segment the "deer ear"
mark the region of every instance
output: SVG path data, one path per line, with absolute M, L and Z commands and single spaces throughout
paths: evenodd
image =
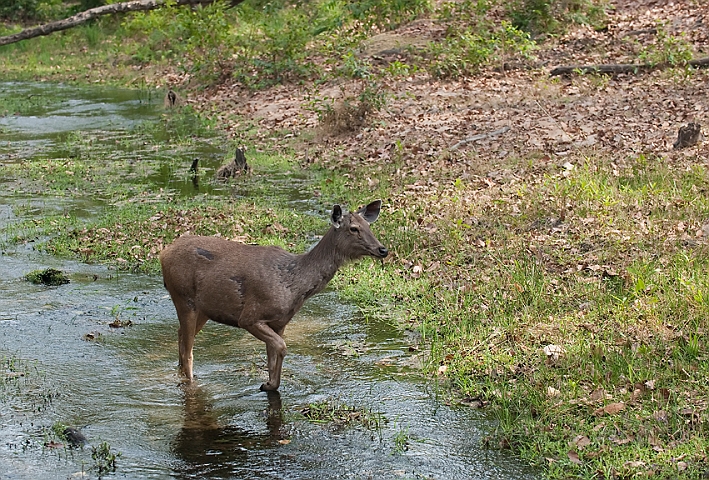
M 333 207 L 333 208 L 331 216 L 331 220 L 332 224 L 336 229 L 340 227 L 343 214 L 340 205 L 336 204 Z
M 369 224 L 374 223 L 377 219 L 379 215 L 381 207 L 382 201 L 380 200 L 376 200 L 358 210 L 357 213 L 361 215 Z

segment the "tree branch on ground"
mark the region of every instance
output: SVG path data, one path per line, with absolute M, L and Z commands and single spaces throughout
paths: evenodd
M 674 65 L 667 63 L 659 65 L 643 64 L 610 64 L 590 65 L 580 66 L 582 65 L 560 66 L 555 68 L 550 71 L 550 76 L 574 74 L 589 74 L 587 73 L 606 74 L 637 73 L 643 71 L 649 71 L 659 69 L 667 68 Z M 696 68 L 705 68 L 709 67 L 709 57 L 699 59 L 691 60 L 686 65 Z
M 503 134 L 510 130 L 510 126 L 505 126 L 501 128 L 492 132 L 484 133 L 475 135 L 464 139 L 454 145 L 449 149 L 452 151 L 456 150 L 460 147 L 472 142 L 489 138 L 492 138 Z
M 165 6 L 166 0 L 135 0 L 131 1 L 106 5 L 86 10 L 68 18 L 48 23 L 35 27 L 29 28 L 8 36 L 0 37 L 0 46 L 9 44 L 28 39 L 46 35 L 78 26 L 98 17 L 106 15 L 139 11 L 145 11 L 157 9 Z M 217 0 L 174 0 L 174 6 L 191 5 L 207 5 L 215 2 Z M 231 0 L 232 7 L 244 0 Z

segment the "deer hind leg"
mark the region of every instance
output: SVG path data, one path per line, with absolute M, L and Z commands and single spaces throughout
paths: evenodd
M 244 328 L 258 339 L 266 343 L 268 361 L 269 381 L 261 385 L 260 389 L 263 391 L 276 391 L 279 387 L 283 360 L 286 354 L 286 344 L 282 337 L 284 328 L 275 331 L 267 325 L 262 323 L 257 323 Z
M 208 319 L 205 315 L 195 308 L 192 302 L 183 300 L 184 299 L 173 299 L 176 309 L 180 325 L 178 332 L 179 356 L 179 364 L 181 372 L 191 381 L 193 378 L 193 348 L 196 334 L 203 328 Z

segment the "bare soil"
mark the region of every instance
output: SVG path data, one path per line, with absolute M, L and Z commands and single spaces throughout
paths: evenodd
M 691 43 L 695 59 L 709 55 L 709 4 L 700 1 L 616 0 L 609 12 L 607 28 L 600 32 L 586 26 L 574 26 L 565 35 L 542 42 L 533 60 L 522 63 L 515 69 L 487 68 L 474 77 L 445 81 L 420 72 L 404 78 L 386 78 L 381 82 L 388 99 L 386 107 L 368 120 L 368 125 L 352 133 L 335 135 L 319 127 L 318 114 L 311 108 L 311 99 L 337 99 L 358 91 L 361 81 L 339 79 L 328 82 L 315 91 L 310 86 L 284 85 L 256 93 L 227 83 L 190 100 L 196 105 L 210 105 L 230 122 L 234 113 L 257 123 L 267 144 L 293 145 L 293 137 L 299 138 L 302 163 L 323 162 L 381 163 L 389 161 L 397 147 L 409 169 L 437 176 L 486 175 L 499 163 L 514 158 L 565 164 L 565 157 L 575 152 L 608 155 L 621 162 L 630 155 L 645 154 L 676 162 L 688 156 L 706 158 L 709 148 L 706 144 L 682 150 L 673 150 L 679 128 L 691 121 L 708 126 L 709 98 L 709 71 L 699 69 L 689 73 L 683 68 L 662 68 L 646 73 L 610 76 L 580 75 L 549 77 L 549 71 L 556 66 L 616 63 L 639 63 L 639 52 L 658 44 L 658 27 Z M 362 48 L 362 57 L 380 66 L 397 59 L 405 63 L 411 62 L 407 48 L 441 37 L 443 26 L 433 19 L 424 19 L 369 39 Z M 509 126 L 505 133 L 466 143 L 471 136 L 498 131 Z

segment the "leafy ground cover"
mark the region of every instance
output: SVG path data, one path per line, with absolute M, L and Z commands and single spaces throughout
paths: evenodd
M 235 14 L 252 26 L 251 35 L 229 39 L 234 56 L 221 67 L 185 48 L 178 66 L 171 55 L 140 60 L 116 49 L 113 58 L 122 68 L 84 70 L 87 54 L 102 66 L 107 48 L 75 55 L 76 72 L 52 69 L 52 60 L 18 62 L 21 47 L 0 56 L 8 75 L 111 81 L 137 77 L 134 83 L 176 87 L 186 103 L 217 123 L 234 143 L 283 154 L 318 175 L 321 198 L 355 205 L 381 195 L 386 209 L 376 226 L 377 234 L 392 252 L 382 269 L 365 262 L 351 267 L 333 283 L 369 315 L 385 315 L 403 327 L 420 330 L 429 350 L 426 368 L 431 374 L 450 381 L 462 402 L 488 410 L 499 422 L 488 442 L 491 448 L 512 448 L 553 478 L 703 478 L 706 474 L 709 418 L 707 360 L 709 192 L 706 143 L 674 150 L 678 128 L 690 122 L 708 124 L 707 71 L 687 69 L 686 60 L 709 55 L 709 6 L 691 1 L 616 0 L 608 5 L 584 2 L 510 2 L 507 7 L 495 2 L 413 3 L 398 15 L 372 16 L 376 2 L 352 23 L 353 13 L 334 1 L 329 13 L 284 8 L 265 21 L 249 8 Z M 269 211 L 250 205 L 172 209 L 167 201 L 130 217 L 150 221 L 157 236 L 144 243 L 148 253 L 182 227 L 263 240 Z M 549 77 L 554 65 L 646 63 L 663 67 L 638 75 Z M 56 253 L 77 252 L 93 243 L 114 244 L 119 217 L 73 231 L 72 247 Z M 278 224 L 295 233 L 318 228 L 277 210 Z M 296 51 L 286 51 L 276 23 L 294 25 Z M 303 34 L 303 23 L 323 27 L 317 38 Z M 134 264 L 142 262 L 123 252 L 104 256 Z M 232 13 L 217 6 L 208 14 L 229 19 Z M 135 20 L 160 25 L 159 12 Z M 273 42 L 259 52 L 248 40 Z M 372 18 L 398 18 L 386 25 Z M 286 241 L 299 249 L 298 237 Z

